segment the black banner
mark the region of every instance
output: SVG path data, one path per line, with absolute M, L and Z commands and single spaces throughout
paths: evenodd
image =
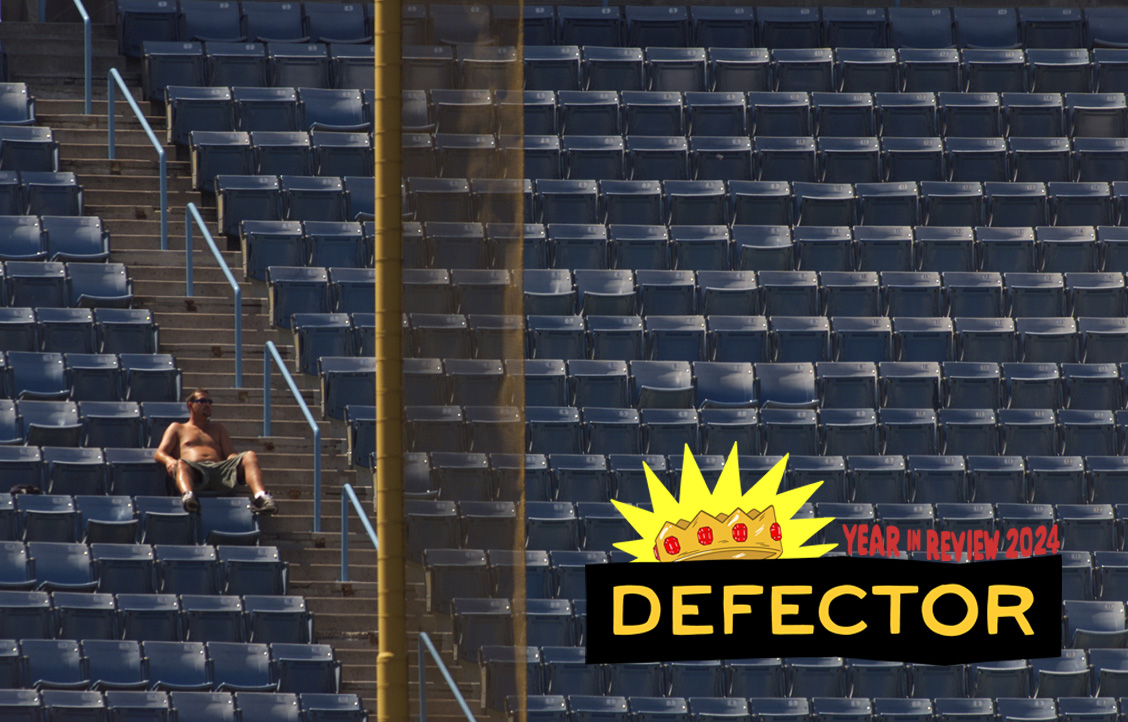
M 966 564 L 848 557 L 759 561 L 726 560 L 677 563 L 629 563 L 586 566 L 588 663 L 638 662 L 763 657 L 834 656 L 938 664 L 1059 656 L 1061 637 L 1061 557 L 1057 555 Z

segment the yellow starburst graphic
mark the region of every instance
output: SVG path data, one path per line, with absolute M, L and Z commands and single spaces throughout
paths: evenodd
M 836 544 L 803 545 L 833 519 L 829 517 L 802 519 L 791 518 L 823 483 L 819 482 L 779 493 L 779 489 L 789 456 L 784 457 L 746 492 L 742 493 L 737 448 L 734 444 L 716 486 L 711 492 L 689 448 L 685 448 L 680 483 L 679 499 L 675 500 L 667 488 L 644 463 L 644 468 L 653 512 L 617 501 L 612 502 L 641 538 L 631 541 L 617 542 L 614 547 L 634 555 L 634 562 L 656 562 L 655 543 L 664 526 L 682 520 L 691 520 L 701 512 L 714 516 L 732 514 L 737 511 L 763 511 L 772 506 L 781 534 L 782 554 L 777 558 L 816 558 L 835 548 Z

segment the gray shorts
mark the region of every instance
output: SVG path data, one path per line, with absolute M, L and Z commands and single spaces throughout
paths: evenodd
M 238 467 L 245 453 L 244 451 L 233 457 L 220 461 L 184 461 L 199 473 L 199 477 L 194 486 L 194 490 L 197 494 L 219 496 L 231 494 L 238 483 Z

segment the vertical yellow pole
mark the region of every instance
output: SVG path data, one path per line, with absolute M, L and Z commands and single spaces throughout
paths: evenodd
M 376 363 L 376 529 L 379 541 L 378 560 L 378 593 L 377 722 L 402 722 L 409 719 L 407 642 L 405 612 L 405 579 L 403 498 L 402 377 L 401 295 L 402 239 L 400 199 L 401 167 L 401 10 L 400 0 L 376 0 L 374 30 L 375 79 L 374 136 L 375 177 Z

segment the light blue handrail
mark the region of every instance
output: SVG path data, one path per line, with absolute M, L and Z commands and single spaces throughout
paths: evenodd
M 278 368 L 313 432 L 314 450 L 314 525 L 313 532 L 321 532 L 321 434 L 320 429 L 284 363 L 273 341 L 267 341 L 264 347 L 263 402 L 263 436 L 270 436 L 271 396 L 271 373 L 272 359 Z
M 377 536 L 371 525 L 370 521 L 351 484 L 345 482 L 341 499 L 341 582 L 349 582 L 348 512 L 350 502 L 355 510 L 374 548 L 379 549 Z
M 91 115 L 92 93 L 92 38 L 91 19 L 81 0 L 72 0 L 83 22 L 84 48 L 84 114 Z M 38 18 L 40 22 L 46 22 L 46 0 L 39 0 L 39 13 Z
M 417 661 L 419 686 L 420 722 L 426 722 L 427 718 L 426 705 L 426 668 L 424 651 L 428 652 L 435 661 L 444 680 L 453 693 L 461 710 L 469 722 L 477 722 L 460 690 L 457 687 L 447 668 L 426 632 L 420 631 L 418 639 L 418 656 Z
M 241 288 L 228 266 L 194 203 L 189 202 L 185 214 L 186 296 L 193 297 L 193 221 L 200 230 L 207 245 L 232 289 L 234 294 L 235 371 L 235 387 L 243 388 L 242 365 L 242 300 Z
M 157 138 L 116 68 L 110 68 L 107 78 L 107 93 L 108 107 L 107 111 L 108 133 L 108 157 L 112 160 L 116 158 L 115 139 L 115 84 L 119 87 L 127 102 L 158 154 L 160 173 L 161 235 L 161 250 L 168 250 L 168 236 L 167 229 L 168 213 L 167 190 L 167 171 L 166 154 L 164 148 Z

